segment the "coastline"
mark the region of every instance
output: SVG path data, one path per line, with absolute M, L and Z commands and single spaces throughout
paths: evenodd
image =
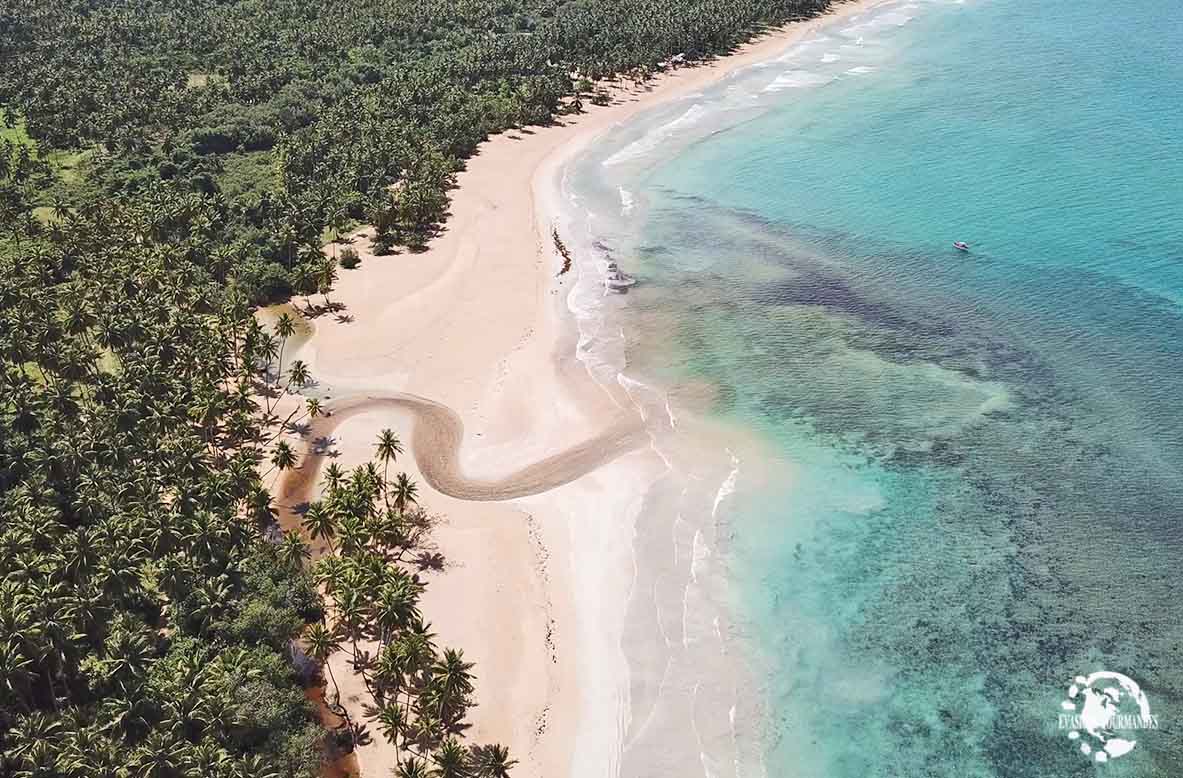
M 560 274 L 549 231 L 561 208 L 557 178 L 564 165 L 607 130 L 654 106 L 691 93 L 746 66 L 774 57 L 820 25 L 869 9 L 877 2 L 852 2 L 763 36 L 727 57 L 662 75 L 640 89 L 616 88 L 612 103 L 552 126 L 512 131 L 487 140 L 459 176 L 446 229 L 423 254 L 373 257 L 363 229 L 354 234 L 363 266 L 343 273 L 331 297 L 345 305 L 345 319 L 317 318 L 307 340 L 292 355 L 308 362 L 330 409 L 356 396 L 418 395 L 451 410 L 461 426 L 448 467 L 473 480 L 502 481 L 585 440 L 601 439 L 634 414 L 624 393 L 596 383 L 574 356 L 576 336 L 564 300 L 574 279 Z M 618 770 L 628 715 L 628 669 L 622 647 L 626 606 L 635 573 L 634 523 L 648 487 L 666 466 L 642 441 L 604 462 L 586 461 L 552 491 L 484 497 L 513 503 L 464 500 L 430 487 L 440 483 L 422 459 L 405 458 L 398 464 L 421 483 L 423 505 L 446 518 L 434 538 L 449 565 L 443 574 L 431 575 L 423 609 L 442 645 L 460 647 L 476 666 L 477 700 L 470 740 L 504 742 L 519 761 L 516 776 L 614 773 Z M 390 426 L 406 441 L 422 441 L 423 431 L 440 430 L 412 408 L 375 404 L 335 415 L 319 431 L 330 437 L 340 465 L 347 468 L 369 460 L 378 431 Z M 279 489 L 278 506 L 288 512 L 298 488 L 305 488 L 323 457 L 307 457 Z M 394 758 L 378 737 L 358 753 L 363 776 L 387 775 Z M 343 662 L 335 663 L 338 680 L 350 676 Z M 410 455 L 430 454 L 412 443 Z

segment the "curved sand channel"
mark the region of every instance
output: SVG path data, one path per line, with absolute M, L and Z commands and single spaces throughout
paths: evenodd
M 316 484 L 326 443 L 338 426 L 353 417 L 382 410 L 409 411 L 415 419 L 409 448 L 423 477 L 432 488 L 448 496 L 469 501 L 491 501 L 510 500 L 541 493 L 573 481 L 646 442 L 648 438 L 640 419 L 634 416 L 625 416 L 596 435 L 499 478 L 483 479 L 466 476 L 459 467 L 464 436 L 464 425 L 459 415 L 447 406 L 413 394 L 393 393 L 385 396 L 360 396 L 334 402 L 330 415 L 313 420 L 301 461 L 304 466 L 290 472 L 283 481 L 280 496 L 282 505 L 293 506 L 309 501 Z

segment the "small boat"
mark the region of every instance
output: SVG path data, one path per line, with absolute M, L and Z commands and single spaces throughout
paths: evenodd
M 967 243 L 960 241 L 953 242 L 953 247 L 960 251 L 967 252 L 970 250 L 970 246 Z

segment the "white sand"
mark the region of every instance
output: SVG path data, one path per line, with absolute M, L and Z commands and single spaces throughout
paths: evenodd
M 508 132 L 485 142 L 459 178 L 445 231 L 424 254 L 373 257 L 363 236 L 354 243 L 362 258 L 361 269 L 343 272 L 331 299 L 346 304 L 349 321 L 322 315 L 299 353 L 329 396 L 409 392 L 454 409 L 465 427 L 457 464 L 466 475 L 494 480 L 621 424 L 623 408 L 588 378 L 573 357 L 573 342 L 562 302 L 570 279 L 555 277 L 561 262 L 554 254 L 549 228 L 558 205 L 556 174 L 564 162 L 608 128 L 657 103 L 690 93 L 741 67 L 773 57 L 821 23 L 825 18 L 788 26 L 712 64 L 667 73 L 643 90 L 618 92 L 614 103 L 551 127 Z M 644 489 L 665 467 L 657 457 L 642 447 L 550 492 L 512 502 L 472 502 L 448 497 L 422 484 L 421 503 L 447 519 L 435 537 L 450 566 L 443 574 L 432 576 L 423 609 L 443 645 L 460 647 L 477 666 L 479 707 L 472 714 L 474 742 L 504 742 L 520 762 L 517 777 L 615 774 L 627 715 L 627 667 L 621 647 L 624 613 L 633 571 L 632 529 Z M 410 442 L 412 425 L 408 411 L 389 407 L 353 414 L 333 431 L 341 465 L 351 466 L 369 459 L 378 430 L 389 426 Z M 375 731 L 375 742 L 358 753 L 364 777 L 388 776 L 395 759 Z M 359 687 L 339 660 L 333 666 L 341 686 Z M 849 15 L 871 4 L 848 3 L 837 11 Z M 421 473 L 409 456 L 401 466 L 418 479 Z

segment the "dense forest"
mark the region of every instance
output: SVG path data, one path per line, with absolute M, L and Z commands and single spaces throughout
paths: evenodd
M 354 221 L 377 224 L 382 249 L 423 246 L 447 212 L 447 190 L 462 162 L 487 135 L 516 125 L 544 123 L 560 112 L 577 108 L 577 90 L 612 74 L 648 75 L 675 53 L 691 59 L 722 53 L 766 26 L 820 11 L 830 0 L 426 0 L 278 0 L 62 0 L 9 0 L 0 11 L 0 101 L 9 127 L 20 129 L 46 151 L 69 152 L 70 172 L 40 203 L 80 202 L 149 189 L 159 182 L 208 197 L 224 218 L 225 232 L 215 237 L 233 257 L 209 269 L 221 280 L 232 273 L 253 299 L 274 299 L 313 287 L 322 238 Z
M 649 77 L 676 53 L 690 60 L 721 54 L 768 26 L 823 10 L 829 0 L 424 0 L 6 0 L 0 14 L 0 776 L 284 777 L 317 775 L 326 752 L 368 736 L 358 721 L 326 734 L 303 692 L 331 652 L 345 651 L 363 673 L 380 733 L 400 746 L 399 776 L 496 776 L 514 764 L 503 748 L 463 741 L 472 669 L 458 650 L 437 647 L 416 606 L 423 585 L 409 560 L 430 524 L 405 476 L 387 471 L 402 449 L 392 434 L 378 442 L 379 461 L 350 474 L 328 469 L 322 498 L 308 507 L 303 527 L 280 530 L 269 488 L 277 474 L 298 464 L 283 435 L 323 408 L 299 396 L 307 368 L 282 361 L 287 323 L 268 333 L 252 317 L 253 305 L 330 287 L 337 271 L 322 245 L 354 223 L 375 223 L 381 252 L 413 251 L 427 244 L 445 219 L 454 175 L 488 134 L 573 113 L 599 79 Z M 330 553 L 314 561 L 305 538 L 328 542 Z

